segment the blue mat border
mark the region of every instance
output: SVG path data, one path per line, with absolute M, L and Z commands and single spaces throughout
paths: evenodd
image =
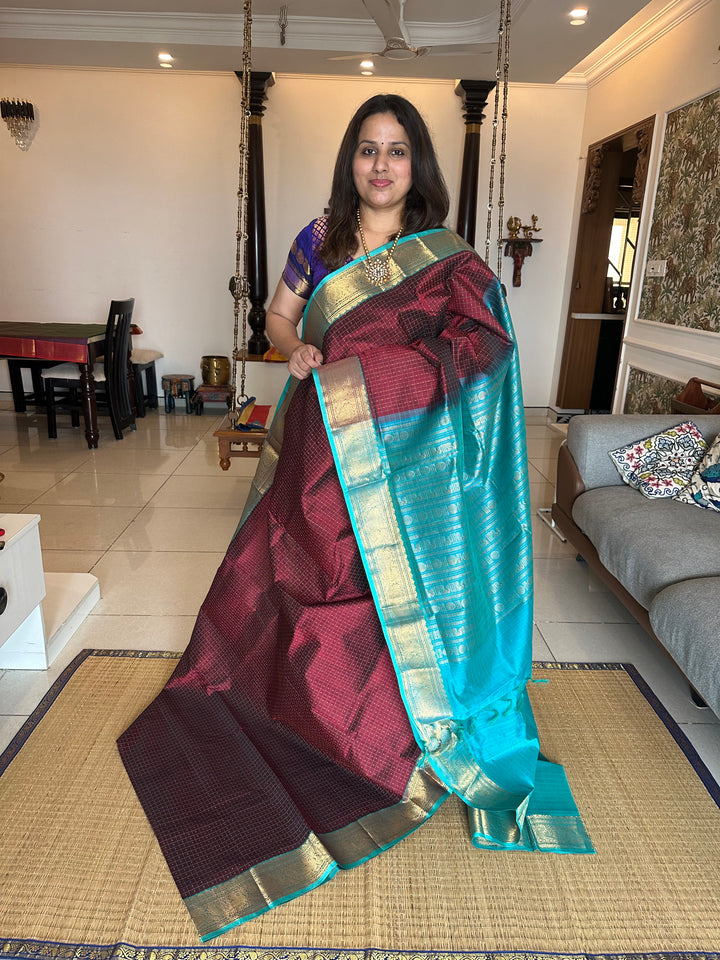
M 189 947 L 139 947 L 123 942 L 112 944 L 89 944 L 5 938 L 0 934 L 0 960 L 720 960 L 720 952 L 692 951 L 668 951 L 633 953 L 562 953 L 515 950 L 509 951 L 442 951 L 353 949 L 328 949 L 308 947 L 286 948 L 200 945 Z M 667 729 L 716 804 L 720 808 L 720 787 L 680 727 L 632 664 L 615 662 L 584 663 L 580 662 L 534 661 L 533 669 L 583 671 L 619 671 L 628 675 Z M 181 653 L 162 651 L 145 651 L 95 648 L 82 650 L 60 674 L 0 757 L 0 777 L 5 772 L 81 664 L 91 656 L 179 660 Z
M 204 945 L 200 947 L 137 947 L 127 943 L 119 943 L 111 946 L 56 943 L 48 941 L 0 940 L 4 960 L 200 960 L 317 960 L 720 960 L 720 952 L 684 952 L 621 953 L 555 953 L 528 951 L 460 951 L 378 950 L 370 948 L 363 950 L 342 949 L 267 947 L 215 947 Z M 17 953 L 7 952 L 14 944 L 19 948 Z
M 60 674 L 40 701 L 37 706 L 0 756 L 0 776 L 2 776 L 14 758 L 15 758 L 81 664 L 90 657 L 127 657 L 143 659 L 180 659 L 181 653 L 162 651 L 150 651 L 92 648 L 81 650 L 77 655 Z

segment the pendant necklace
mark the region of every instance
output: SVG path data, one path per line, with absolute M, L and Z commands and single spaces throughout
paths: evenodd
M 390 280 L 391 272 L 390 264 L 397 244 L 403 231 L 403 226 L 399 230 L 389 251 L 379 256 L 371 257 L 367 245 L 362 226 L 359 208 L 357 209 L 357 219 L 361 240 L 366 257 L 365 272 L 368 282 L 376 287 L 382 285 Z

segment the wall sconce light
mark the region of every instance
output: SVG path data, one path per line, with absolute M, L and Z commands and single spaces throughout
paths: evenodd
M 532 214 L 530 225 L 523 225 L 520 217 L 511 217 L 507 222 L 509 236 L 505 238 L 505 256 L 511 256 L 514 264 L 513 275 L 513 287 L 521 287 L 521 270 L 526 258 L 532 256 L 533 244 L 543 242 L 541 238 L 534 237 L 533 234 L 539 232 L 542 228 L 538 227 L 538 217 Z
M 0 116 L 6 124 L 11 135 L 21 150 L 27 151 L 33 138 L 34 132 L 35 116 L 33 104 L 26 101 L 2 98 L 0 102 Z

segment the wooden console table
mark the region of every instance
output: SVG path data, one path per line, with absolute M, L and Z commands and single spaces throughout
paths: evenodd
M 214 434 L 218 441 L 220 465 L 223 470 L 229 470 L 231 458 L 260 458 L 262 447 L 268 433 L 267 429 L 242 431 L 232 428 L 228 418 L 226 417 Z

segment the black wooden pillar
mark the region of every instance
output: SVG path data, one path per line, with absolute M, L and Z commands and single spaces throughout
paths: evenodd
M 248 126 L 248 206 L 247 215 L 248 237 L 248 273 L 250 308 L 248 315 L 248 323 L 252 331 L 247 348 L 249 355 L 262 355 L 269 349 L 270 344 L 265 334 L 265 304 L 268 294 L 267 257 L 262 119 L 267 98 L 267 88 L 275 84 L 273 73 L 252 71 L 250 78 L 250 114 Z M 237 78 L 242 82 L 242 74 L 236 70 Z
M 496 81 L 477 81 L 464 79 L 457 82 L 454 93 L 463 99 L 465 123 L 465 134 L 456 232 L 470 244 L 474 246 L 475 236 L 480 152 L 480 132 L 488 96 L 496 85 Z

